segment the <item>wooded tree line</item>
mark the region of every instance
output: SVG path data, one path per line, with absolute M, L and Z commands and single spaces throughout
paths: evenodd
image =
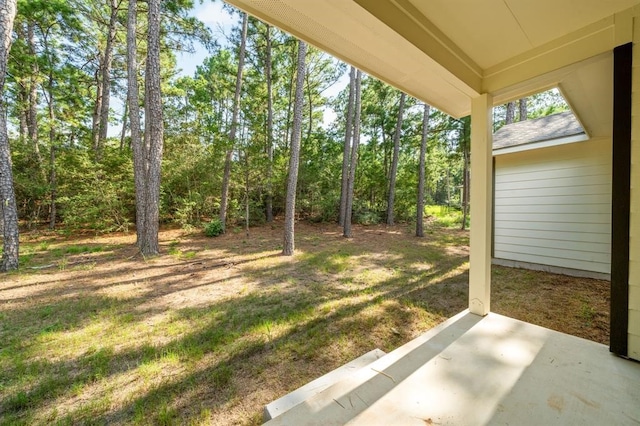
M 465 198 L 461 189 L 468 180 L 469 119 L 456 120 L 352 68 L 350 82 L 338 95 L 329 99 L 325 92 L 348 72 L 346 65 L 276 29 L 234 10 L 238 23 L 226 40 L 215 40 L 203 23 L 189 16 L 193 0 L 18 0 L 14 24 L 5 20 L 5 47 L 8 53 L 3 99 L 8 127 L 6 150 L 0 149 L 0 162 L 13 161 L 13 177 L 3 169 L 0 180 L 4 206 L 9 204 L 7 182 L 13 183 L 16 213 L 25 227 L 41 226 L 94 229 L 103 232 L 125 230 L 135 224 L 141 251 L 149 255 L 157 254 L 157 223 L 174 223 L 184 227 L 197 227 L 217 217 L 222 227 L 260 224 L 285 215 L 288 224 L 297 218 L 320 221 L 340 221 L 349 237 L 351 223 L 373 223 L 415 220 L 420 225 L 424 203 L 463 206 Z M 180 76 L 175 55 L 196 43 L 204 43 L 211 53 L 191 76 Z M 543 114 L 562 107 L 554 95 L 542 95 L 520 102 L 520 116 Z M 7 244 L 14 219 L 3 209 L 4 259 L 13 256 Z M 498 126 L 515 118 L 515 104 L 495 109 Z M 335 110 L 335 120 L 327 122 L 323 115 Z M 16 267 L 8 260 L 3 262 L 4 270 Z M 10 9 L 15 1 L 1 0 Z

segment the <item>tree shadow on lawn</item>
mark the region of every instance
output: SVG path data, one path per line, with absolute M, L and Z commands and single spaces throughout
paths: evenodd
M 259 257 L 225 262 L 221 262 L 202 260 L 187 262 L 178 262 L 160 267 L 158 265 L 150 264 L 144 267 L 136 266 L 128 272 L 127 279 L 121 279 L 112 271 L 97 273 L 89 272 L 72 276 L 66 279 L 54 279 L 21 285 L 6 286 L 0 288 L 0 295 L 4 292 L 19 289 L 24 289 L 29 287 L 44 286 L 42 290 L 33 290 L 28 295 L 10 298 L 12 303 L 27 301 L 33 304 L 53 298 L 72 296 L 87 290 L 87 285 L 90 291 L 95 292 L 114 287 L 146 282 L 150 282 L 154 284 L 164 284 L 169 287 L 155 288 L 151 297 L 169 294 L 175 290 L 180 291 L 201 286 L 210 285 L 215 282 L 209 282 L 196 286 L 185 286 L 184 282 L 195 274 L 206 272 L 217 269 L 234 267 L 255 261 L 279 256 L 279 254 L 271 253 Z M 165 270 L 169 268 L 169 272 L 153 275 L 145 275 L 136 277 L 136 273 L 154 272 L 161 269 Z
M 44 423 L 63 420 L 72 423 L 119 423 L 123 422 L 162 423 L 214 420 L 222 423 L 259 422 L 261 406 L 375 347 L 389 351 L 466 307 L 465 256 L 443 256 L 427 270 L 419 271 L 400 264 L 424 259 L 415 253 L 371 257 L 373 250 L 347 242 L 337 249 L 307 254 L 266 269 L 246 265 L 243 272 L 258 282 L 258 290 L 217 301 L 204 307 L 176 309 L 168 312 L 162 306 L 139 309 L 140 305 L 153 306 L 150 299 L 182 291 L 190 286 L 161 281 L 156 294 L 117 299 L 101 295 L 91 286 L 83 294 L 50 303 L 5 311 L 0 318 L 0 340 L 8 343 L 0 353 L 0 362 L 5 372 L 0 394 L 0 423 Z M 63 345 L 69 333 L 81 333 L 103 321 L 109 326 L 105 333 L 85 336 L 90 341 L 71 355 L 46 357 L 52 346 Z M 344 259 L 353 258 L 390 271 L 387 277 L 374 283 L 355 282 L 344 264 Z M 120 340 L 107 338 L 119 330 L 140 327 L 141 335 L 126 335 Z M 143 324 L 158 315 L 169 315 L 167 322 L 148 329 Z M 159 383 L 145 377 L 144 368 L 151 371 L 158 367 Z M 286 281 L 296 271 L 304 270 L 303 279 Z M 323 270 L 319 266 L 325 258 L 331 259 Z M 207 286 L 211 281 L 192 285 Z M 180 324 L 177 331 L 170 328 Z

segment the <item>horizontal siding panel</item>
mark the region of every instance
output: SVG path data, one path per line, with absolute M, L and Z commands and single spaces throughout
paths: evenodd
M 547 239 L 530 238 L 513 236 L 495 236 L 495 243 L 496 247 L 506 244 L 513 245 L 518 245 L 524 247 L 556 249 L 571 251 L 576 251 L 575 255 L 567 256 L 573 258 L 581 258 L 583 252 L 587 252 L 610 255 L 610 243 L 587 243 L 579 241 Z
M 629 333 L 639 336 L 640 336 L 640 310 L 630 309 L 629 312 Z
M 563 178 L 543 179 L 524 181 L 512 181 L 500 183 L 496 188 L 497 190 L 504 191 L 515 191 L 531 189 L 550 188 L 570 188 L 584 186 L 611 184 L 611 176 L 599 175 L 594 175 L 590 176 L 573 177 Z
M 507 166 L 516 165 L 520 167 L 524 170 L 531 169 L 538 169 L 542 170 L 555 169 L 565 167 L 577 167 L 595 164 L 609 164 L 612 162 L 611 147 L 611 142 L 602 144 L 597 147 L 592 146 L 593 150 L 588 148 L 589 143 L 582 143 L 571 146 L 567 145 L 563 146 L 550 147 L 522 152 L 496 156 L 496 160 L 502 166 Z
M 496 169 L 495 179 L 497 184 L 513 181 L 527 181 L 543 179 L 572 178 L 579 176 L 602 176 L 611 174 L 611 165 L 603 165 L 592 165 L 577 167 L 568 167 L 543 171 L 538 169 L 538 170 L 523 171 L 518 168 Z
M 520 206 L 529 205 L 549 205 L 560 204 L 583 205 L 606 204 L 611 211 L 611 195 L 609 191 L 608 193 L 596 194 L 574 195 L 562 195 L 552 196 L 546 195 L 533 197 L 529 195 L 523 196 L 518 192 L 516 196 L 496 197 L 495 203 L 496 207 L 501 206 L 507 206 L 516 205 Z
M 496 214 L 509 213 L 520 213 L 543 214 L 584 214 L 584 212 L 588 212 L 591 214 L 611 214 L 611 205 L 607 204 L 593 204 L 588 206 L 577 204 L 552 204 L 544 205 L 532 204 L 530 205 L 496 205 L 495 210 Z
M 634 309 L 640 311 L 640 286 L 630 285 L 629 288 L 629 309 Z
M 517 237 L 537 239 L 542 239 L 556 241 L 570 241 L 584 243 L 590 244 L 588 243 L 610 244 L 611 236 L 610 232 L 599 233 L 589 232 L 576 232 L 558 231 L 542 230 L 520 229 L 510 229 L 496 228 L 494 234 L 496 239 L 499 237 L 507 237 L 512 236 Z
M 589 141 L 503 155 L 495 157 L 494 202 L 494 255 L 497 258 L 610 274 L 611 225 L 611 139 L 603 139 Z
M 496 221 L 495 229 L 502 229 L 537 230 L 560 231 L 576 232 L 597 233 L 605 233 L 610 232 L 611 228 L 610 224 L 598 224 L 572 223 L 537 222 L 525 221 L 512 221 L 508 222 L 500 221 L 501 222 Z
M 495 192 L 496 198 L 508 198 L 516 196 L 528 196 L 532 197 L 543 196 L 574 195 L 586 195 L 611 194 L 611 183 L 597 183 L 599 184 L 574 186 L 554 187 L 521 188 L 521 189 L 526 189 L 526 192 L 522 191 L 518 191 L 501 187 L 496 187 Z
M 496 174 L 500 176 L 510 174 L 543 173 L 548 173 L 552 174 L 556 171 L 561 170 L 571 170 L 576 172 L 575 174 L 586 174 L 579 169 L 587 169 L 593 167 L 602 167 L 606 173 L 606 169 L 610 170 L 612 166 L 611 159 L 611 153 L 608 158 L 600 158 L 600 159 L 581 157 L 554 160 L 550 158 L 543 159 L 529 158 L 525 161 L 513 161 L 508 154 L 496 157 Z
M 633 359 L 638 360 L 640 360 L 640 336 L 632 334 L 629 334 L 628 345 L 628 356 Z
M 500 213 L 496 212 L 495 217 L 495 221 L 524 222 L 542 222 L 565 223 L 597 224 L 610 223 L 610 213 L 602 214 L 583 213 L 577 214 L 545 214 L 547 213 L 532 214 Z
M 510 251 L 505 252 L 495 250 L 494 257 L 502 259 L 512 260 L 568 268 L 609 274 L 610 270 L 610 265 L 607 263 L 603 263 L 591 262 L 545 256 L 536 256 L 528 254 L 515 253 Z
M 496 241 L 495 248 L 495 252 L 508 252 L 524 254 L 539 257 L 547 257 L 560 259 L 570 261 L 576 261 L 593 262 L 608 265 L 610 264 L 610 253 L 600 253 L 581 251 L 557 249 L 558 248 L 548 248 L 508 244 L 498 244 Z
M 609 264 L 582 261 L 557 258 L 545 256 L 534 256 L 526 254 L 507 252 L 495 252 L 495 258 L 524 262 L 547 265 L 566 268 L 602 273 L 606 274 L 610 273 L 610 268 Z
M 496 160 L 502 166 L 506 165 L 517 164 L 525 169 L 528 165 L 540 169 L 558 168 L 557 164 L 562 164 L 569 163 L 574 165 L 578 165 L 598 163 L 611 163 L 612 159 L 611 151 L 612 143 L 611 138 L 601 138 L 577 143 L 529 150 L 516 153 L 496 156 Z
M 592 160 L 593 156 L 593 151 L 601 151 L 606 149 L 607 144 L 612 142 L 602 139 L 598 142 L 594 141 L 584 141 L 576 144 L 558 145 L 554 147 L 549 147 L 524 151 L 516 153 L 498 156 L 497 158 L 503 157 L 503 161 L 517 162 L 522 164 L 535 163 L 543 161 L 547 164 L 575 159 L 575 158 L 582 159 L 583 158 Z M 577 146 L 586 149 L 576 149 Z
M 637 260 L 632 258 L 629 262 L 629 284 L 631 285 L 640 286 L 640 260 Z

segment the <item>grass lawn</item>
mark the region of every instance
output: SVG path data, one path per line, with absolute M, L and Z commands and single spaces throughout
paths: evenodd
M 431 227 L 426 238 L 414 238 L 411 227 L 355 226 L 353 239 L 345 240 L 336 225 L 296 225 L 297 254 L 292 258 L 281 257 L 282 223 L 253 229 L 250 236 L 235 231 L 214 239 L 175 230 L 161 231 L 162 256 L 146 261 L 135 255 L 134 235 L 58 237 L 54 234 L 34 233 L 23 235 L 21 272 L 0 276 L 0 424 L 260 424 L 263 405 L 376 347 L 388 352 L 467 307 L 468 234 L 459 230 Z M 608 283 L 522 270 L 494 267 L 492 311 L 604 343 L 608 341 Z

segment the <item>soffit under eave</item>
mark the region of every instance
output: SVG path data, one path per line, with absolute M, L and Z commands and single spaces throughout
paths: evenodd
M 436 108 L 455 117 L 460 117 L 468 114 L 470 110 L 470 99 L 478 95 L 481 82 L 478 76 L 472 87 L 460 79 L 452 72 L 387 25 L 379 20 L 353 1 L 335 0 L 325 0 L 302 4 L 295 0 L 228 0 L 228 2 L 254 16 L 277 27 L 310 44 L 315 46 L 418 99 L 425 101 Z
M 481 93 L 483 70 L 471 58 L 432 23 L 409 1 L 405 0 L 382 1 L 378 0 L 353 0 L 365 10 L 396 32 L 426 55 L 431 58 L 471 88 L 477 93 Z
M 408 4 L 405 0 L 382 2 L 375 0 L 320 0 L 302 5 L 294 0 L 227 0 L 249 13 L 282 29 L 390 84 L 423 101 L 455 117 L 467 116 L 470 112 L 471 98 L 482 92 L 490 93 L 496 105 L 556 87 L 570 75 L 602 53 L 611 51 L 614 46 L 632 38 L 632 19 L 637 13 L 637 7 L 613 15 L 482 71 L 481 88 L 476 89 L 466 84 L 454 74 L 455 70 L 471 70 L 472 74 L 477 73 L 477 69 L 444 34 L 438 33 L 437 28 L 428 28 L 429 22 L 407 22 L 406 10 L 402 12 L 406 17 L 385 18 L 384 22 L 371 13 L 384 14 L 379 4 Z M 338 23 L 341 15 L 349 15 L 359 24 L 365 23 L 374 35 L 382 36 L 399 51 L 415 60 L 411 70 L 394 63 L 383 66 L 384 58 L 371 58 L 355 50 L 344 49 L 344 44 L 373 43 L 356 37 L 349 39 L 352 34 L 349 26 L 338 29 L 344 33 L 341 40 L 309 36 L 306 22 L 301 26 L 295 27 L 287 19 L 295 19 L 285 15 L 279 17 L 264 11 L 266 7 L 280 4 L 312 13 L 335 8 L 326 14 Z M 464 59 L 446 67 L 429 56 L 429 52 L 437 56 L 438 49 L 430 50 L 419 43 L 421 36 L 428 33 L 439 40 L 435 45 L 449 52 L 448 58 Z M 406 31 L 411 26 L 413 36 Z M 370 10 L 365 10 L 361 5 L 367 6 Z M 587 129 L 593 127 L 585 123 Z

